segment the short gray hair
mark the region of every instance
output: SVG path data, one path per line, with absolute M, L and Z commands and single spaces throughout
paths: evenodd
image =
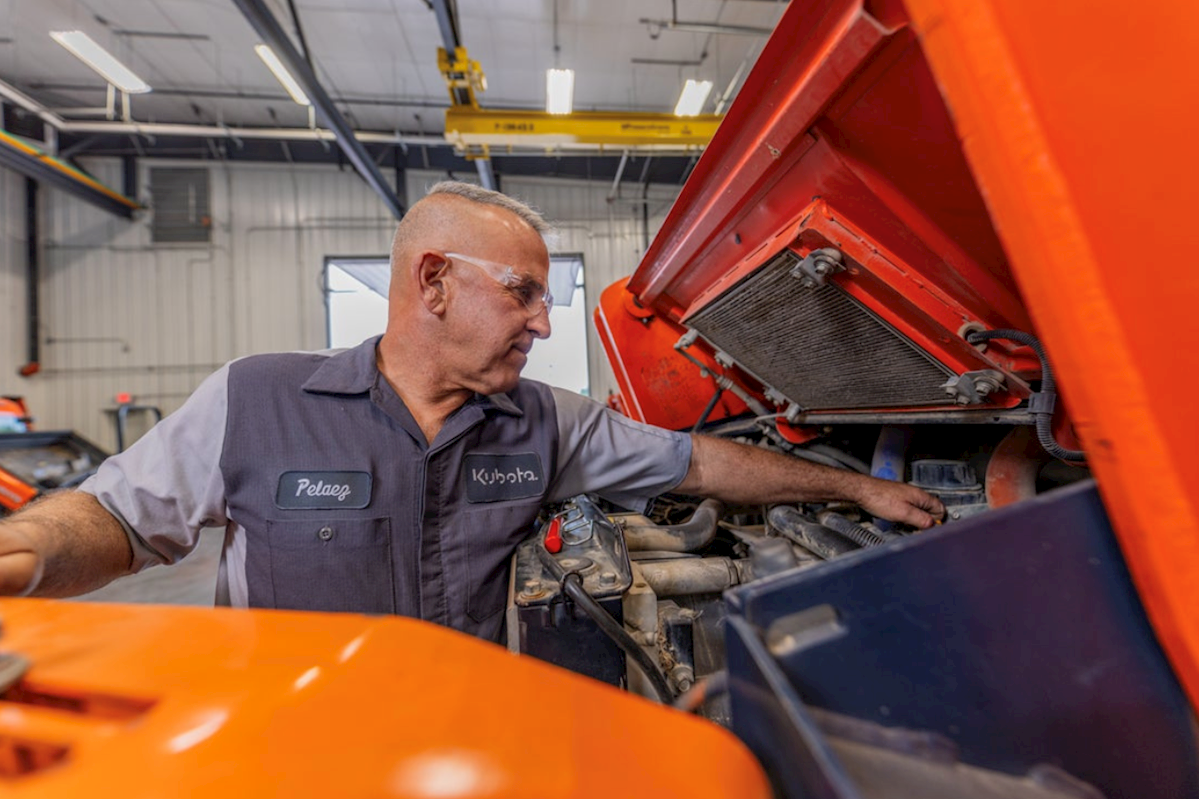
M 527 224 L 542 237 L 548 236 L 552 231 L 552 226 L 537 210 L 522 202 L 502 193 L 484 188 L 478 185 L 454 180 L 446 180 L 435 184 L 427 191 L 427 197 L 439 194 L 452 194 L 477 203 L 496 206 L 511 212 Z

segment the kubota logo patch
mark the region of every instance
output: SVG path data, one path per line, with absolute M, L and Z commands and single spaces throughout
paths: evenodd
M 464 466 L 467 498 L 469 503 L 484 503 L 533 497 L 543 493 L 545 480 L 539 456 L 534 452 L 507 455 L 473 454 L 466 456 Z

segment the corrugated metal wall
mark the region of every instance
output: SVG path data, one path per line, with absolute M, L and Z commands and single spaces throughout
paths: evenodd
M 3 344 L 3 352 L 0 356 L 0 394 L 23 394 L 22 380 L 15 372 L 26 360 L 26 241 L 25 177 L 9 170 L 0 168 L 0 340 Z
M 213 231 L 210 245 L 151 244 L 148 220 L 121 220 L 54 190 L 42 191 L 43 276 L 41 305 L 42 373 L 28 380 L 15 376 L 25 358 L 24 182 L 12 172 L 0 172 L 0 256 L 0 308 L 4 308 L 4 345 L 0 357 L 0 393 L 25 394 L 41 429 L 73 429 L 107 449 L 115 449 L 114 396 L 123 391 L 168 413 L 178 407 L 205 376 L 229 359 L 256 352 L 323 348 L 327 340 L 322 271 L 326 256 L 387 255 L 394 224 L 379 200 L 354 172 L 330 167 L 177 162 L 179 166 L 205 166 L 210 169 Z M 557 251 L 583 253 L 591 308 L 601 289 L 634 270 L 643 247 L 642 206 L 622 199 L 607 203 L 608 184 L 512 178 L 502 188 L 538 207 L 561 228 Z M 593 330 L 589 335 L 592 394 L 602 399 L 615 384 Z M 651 189 L 651 236 L 661 223 L 676 191 L 668 186 Z M 406 178 L 410 203 L 443 175 L 411 171 Z M 106 185 L 120 185 L 120 164 L 112 160 L 85 164 Z M 141 431 L 142 419 L 131 420 L 131 438 Z M 171 162 L 154 161 L 154 168 L 170 167 Z

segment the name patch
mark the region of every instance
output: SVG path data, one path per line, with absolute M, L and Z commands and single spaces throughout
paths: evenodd
M 507 455 L 473 454 L 466 456 L 464 465 L 467 498 L 469 503 L 484 503 L 532 497 L 542 494 L 545 489 L 545 481 L 539 456 L 534 452 Z
M 349 471 L 315 472 L 307 471 L 290 471 L 282 474 L 279 480 L 275 501 L 277 507 L 283 509 L 322 509 L 345 508 L 358 509 L 367 507 L 370 503 L 372 482 L 369 472 Z

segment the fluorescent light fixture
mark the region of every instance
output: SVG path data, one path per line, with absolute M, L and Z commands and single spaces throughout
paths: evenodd
M 102 76 L 110 83 L 125 93 L 134 94 L 150 92 L 151 88 L 148 84 L 82 31 L 52 31 L 49 36 Z
M 311 102 L 300 86 L 269 46 L 261 43 L 254 48 L 259 57 L 268 67 L 296 103 L 305 106 L 310 106 Z
M 548 69 L 546 73 L 546 109 L 548 114 L 559 115 L 571 114 L 573 105 L 574 71 L 570 69 Z
M 711 81 L 697 81 L 693 79 L 688 79 L 684 86 L 674 111 L 675 116 L 697 116 L 702 110 L 713 85 Z

